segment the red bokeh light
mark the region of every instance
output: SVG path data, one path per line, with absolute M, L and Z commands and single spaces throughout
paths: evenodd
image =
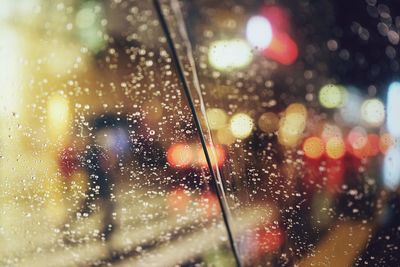
M 257 233 L 257 241 L 260 254 L 262 253 L 266 253 L 273 252 L 279 249 L 282 245 L 284 241 L 284 234 L 283 230 L 278 227 L 274 228 L 270 227 L 271 228 L 266 229 L 263 227 L 259 227 Z
M 369 134 L 365 137 L 366 136 L 358 136 L 356 140 L 353 140 L 353 145 L 349 144 L 348 149 L 349 153 L 360 159 L 375 156 L 379 153 L 380 147 L 379 148 L 380 142 L 380 138 L 378 135 L 374 134 Z
M 326 165 L 327 163 L 327 173 L 326 175 L 327 179 L 326 183 L 326 187 L 328 191 L 332 192 L 340 190 L 344 175 L 345 169 L 343 159 L 333 160 L 335 159 L 328 159 Z
M 266 57 L 285 65 L 290 65 L 294 63 L 298 56 L 298 47 L 295 41 L 291 38 L 289 34 L 291 31 L 290 23 L 289 14 L 285 9 L 277 5 L 266 5 L 260 9 L 260 15 L 268 19 L 271 24 L 273 33 L 271 42 L 267 48 L 263 50 L 263 55 Z
M 298 55 L 298 49 L 297 45 L 291 38 L 287 33 L 282 32 L 274 31 L 272 40 L 269 46 L 263 52 L 264 56 L 265 56 L 278 62 L 285 65 L 291 65 L 297 59 Z
M 67 148 L 62 149 L 60 153 L 59 154 L 59 158 L 58 162 L 59 168 L 60 171 L 63 176 L 69 178 L 78 168 L 79 163 L 77 155 L 77 153 L 74 149 L 70 147 L 65 147 Z
M 270 22 L 273 28 L 277 31 L 282 32 L 286 32 L 290 31 L 290 26 L 289 15 L 287 11 L 283 8 L 276 5 L 265 5 L 261 10 L 261 15 L 267 18 Z

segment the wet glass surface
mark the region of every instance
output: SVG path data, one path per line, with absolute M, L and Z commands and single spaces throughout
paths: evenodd
M 212 142 L 227 149 L 227 159 L 220 168 L 229 208 L 233 218 L 242 214 L 242 209 L 260 210 L 257 226 L 247 230 L 245 234 L 234 231 L 240 224 L 234 218 L 231 223 L 235 241 L 242 264 L 246 266 L 362 266 L 380 264 L 395 266 L 399 263 L 398 242 L 397 190 L 399 181 L 398 164 L 397 114 L 398 82 L 399 73 L 397 52 L 398 38 L 398 5 L 392 2 L 367 1 L 355 3 L 337 2 L 281 1 L 277 2 L 246 1 L 180 1 L 170 1 L 165 6 L 171 10 L 171 28 L 176 28 L 176 44 L 185 44 L 179 17 L 183 17 L 186 33 L 197 72 L 200 90 L 193 85 L 193 93 L 201 92 L 198 111 L 207 121 L 203 127 L 210 130 Z M 182 49 L 182 62 L 188 61 L 186 50 Z
M 399 208 L 400 158 L 400 86 L 398 49 L 400 28 L 400 5 L 393 1 L 242 1 L 180 0 L 160 1 L 112 0 L 14 1 L 6 0 L 0 10 L 0 266 L 367 266 L 398 266 L 400 262 Z
M 180 84 L 152 3 L 137 1 L 126 2 L 66 1 L 58 3 L 41 2 L 23 3 L 9 1 L 9 9 L 3 18 L 1 45 L 2 60 L 1 161 L 1 266 L 94 266 L 107 264 L 137 266 L 222 262 L 227 265 L 234 265 L 215 191 L 209 184 L 209 173 L 203 160 L 204 156 L 190 110 Z M 187 151 L 191 156 L 181 154 Z

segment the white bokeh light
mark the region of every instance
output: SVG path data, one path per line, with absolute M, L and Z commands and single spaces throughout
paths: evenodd
M 234 115 L 231 119 L 230 124 L 230 129 L 232 133 L 233 136 L 239 139 L 243 139 L 249 136 L 251 133 L 253 129 L 254 124 L 252 118 L 248 115 L 243 113 L 239 113 Z
M 361 108 L 363 101 L 363 100 L 357 88 L 356 88 L 352 86 L 347 86 L 347 92 L 348 92 L 346 100 L 344 104 L 340 109 L 340 113 L 341 117 L 345 123 L 350 124 L 358 124 L 361 118 Z
M 390 148 L 386 155 L 384 159 L 383 178 L 384 185 L 388 188 L 392 190 L 394 190 L 399 186 L 400 180 L 400 150 L 398 146 L 393 146 L 395 147 Z
M 259 16 L 254 16 L 249 19 L 249 20 L 247 24 L 246 31 L 246 36 L 249 43 L 254 47 L 261 50 L 266 48 L 270 45 L 273 36 L 272 29 L 270 22 L 265 17 Z
M 385 109 L 384 105 L 380 100 L 375 98 L 376 99 L 371 99 L 365 100 L 361 107 L 361 116 L 364 121 L 368 123 L 368 125 L 373 126 L 379 126 L 384 122 L 385 116 Z
M 225 40 L 217 41 L 211 44 L 208 55 L 209 62 L 211 66 L 218 70 L 223 71 L 230 71 L 234 69 L 242 68 L 248 65 L 251 61 L 253 56 L 251 48 L 245 40 L 237 39 L 232 40 Z
M 399 121 L 400 107 L 400 83 L 398 82 L 395 82 L 391 83 L 388 90 L 387 103 L 387 126 L 389 133 L 393 135 L 395 137 L 400 137 L 400 125 Z

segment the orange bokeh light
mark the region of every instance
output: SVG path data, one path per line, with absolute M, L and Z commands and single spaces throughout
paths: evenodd
M 193 155 L 192 150 L 188 145 L 180 144 L 174 144 L 168 149 L 167 154 L 167 159 L 168 163 L 174 167 L 182 168 L 186 167 L 192 163 L 193 159 Z
M 358 147 L 350 147 L 350 151 L 349 152 L 355 156 L 361 159 L 369 157 L 376 156 L 379 152 L 379 143 L 380 139 L 378 135 L 374 134 L 368 134 L 366 142 L 363 142 L 363 145 Z
M 388 133 L 386 133 L 380 136 L 379 145 L 379 149 L 384 155 L 390 147 L 394 144 L 394 140 L 392 136 Z
M 322 139 L 318 137 L 310 137 L 306 139 L 303 145 L 303 150 L 305 154 L 308 158 L 314 159 L 318 159 L 319 158 L 324 154 L 324 143 Z
M 226 158 L 225 150 L 220 146 L 216 145 L 213 150 L 212 148 L 208 146 L 207 148 L 213 166 L 217 165 L 218 166 L 222 166 Z M 203 167 L 207 167 L 207 163 L 205 155 L 203 150 L 202 147 L 200 147 L 197 154 L 198 156 L 198 164 Z
M 368 137 L 368 155 L 371 156 L 376 156 L 379 152 L 379 147 L 380 137 L 376 134 L 369 134 Z

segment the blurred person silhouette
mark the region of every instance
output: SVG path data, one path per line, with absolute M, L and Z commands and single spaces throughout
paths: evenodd
M 78 156 L 79 162 L 79 167 L 85 170 L 88 175 L 89 185 L 84 198 L 78 210 L 66 221 L 62 227 L 62 231 L 64 235 L 64 242 L 69 243 L 74 243 L 77 241 L 72 236 L 73 231 L 71 231 L 72 224 L 76 223 L 79 219 L 88 217 L 95 212 L 102 211 L 102 217 L 100 233 L 100 237 L 105 240 L 109 240 L 112 233 L 116 228 L 115 197 L 113 194 L 113 189 L 115 185 L 115 172 L 118 166 L 118 162 L 124 158 L 130 146 L 128 129 L 125 117 L 112 114 L 104 114 L 95 118 L 91 124 L 92 131 L 92 135 L 89 142 L 85 147 L 84 151 Z

